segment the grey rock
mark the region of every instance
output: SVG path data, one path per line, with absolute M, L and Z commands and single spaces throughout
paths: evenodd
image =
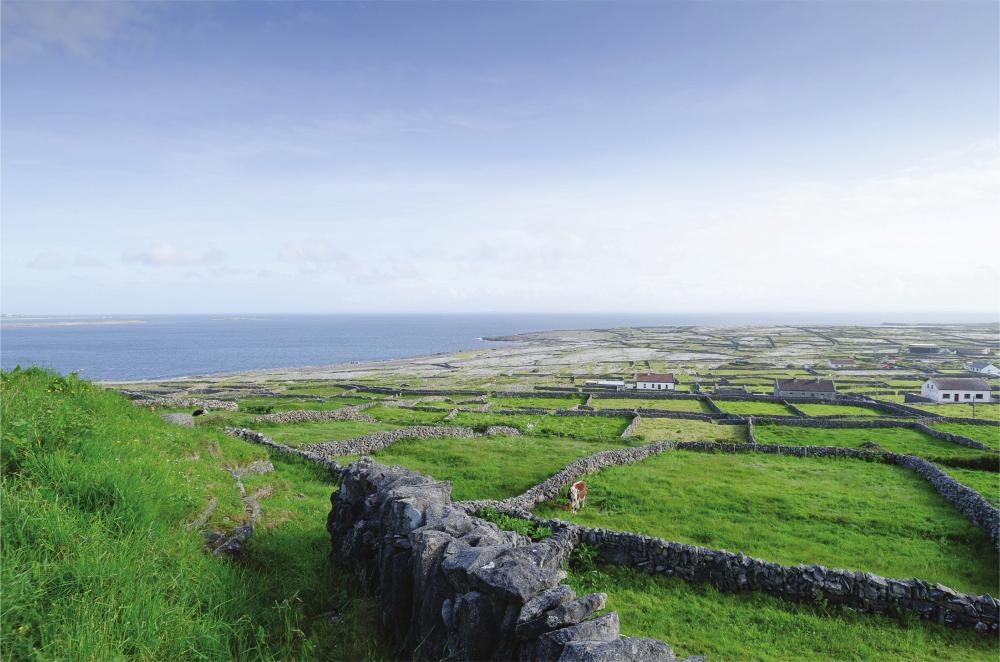
M 591 614 L 604 608 L 606 603 L 607 595 L 603 593 L 595 593 L 572 600 L 556 607 L 531 620 L 518 624 L 516 632 L 519 637 L 525 639 L 534 637 L 543 632 L 578 623 Z
M 549 632 L 538 637 L 535 653 L 538 660 L 557 660 L 561 654 L 565 645 L 572 641 L 617 641 L 620 635 L 618 614 L 613 612 L 595 619 Z
M 558 606 L 574 597 L 574 592 L 569 586 L 563 585 L 559 585 L 538 594 L 526 602 L 522 608 L 517 623 L 519 627 L 523 624 L 533 620 L 539 617 L 545 612 Z
M 187 427 L 195 427 L 194 417 L 190 414 L 184 413 L 168 413 L 166 414 L 161 414 L 161 419 L 166 422 Z
M 628 637 L 612 641 L 573 641 L 566 644 L 558 660 L 560 662 L 673 662 L 677 659 L 671 648 L 665 643 L 652 639 Z

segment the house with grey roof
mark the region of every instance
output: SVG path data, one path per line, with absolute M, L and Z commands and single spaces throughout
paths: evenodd
M 635 375 L 635 384 L 634 388 L 640 390 L 675 390 L 677 382 L 672 373 L 665 374 L 649 373 L 641 373 Z
M 988 361 L 972 361 L 968 366 L 970 371 L 993 377 L 1000 376 L 1000 368 Z
M 982 403 L 991 401 L 992 396 L 988 382 L 984 379 L 977 378 L 935 377 L 929 379 L 922 385 L 921 396 L 933 402 L 946 403 Z
M 773 391 L 774 396 L 784 398 L 809 398 L 825 400 L 833 400 L 836 396 L 836 388 L 833 381 L 828 379 L 777 379 Z

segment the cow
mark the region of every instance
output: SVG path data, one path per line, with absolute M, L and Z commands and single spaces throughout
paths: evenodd
M 205 414 L 205 410 L 203 409 L 196 409 L 192 414 L 193 417 L 196 417 L 201 416 Z
M 568 491 L 569 509 L 576 513 L 584 506 L 587 494 L 587 487 L 585 481 L 577 481 L 571 485 Z

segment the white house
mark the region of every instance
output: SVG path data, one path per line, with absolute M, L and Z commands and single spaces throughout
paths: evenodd
M 635 388 L 638 390 L 675 390 L 677 383 L 672 373 L 668 374 L 645 373 L 641 374 L 637 374 L 635 378 L 636 383 Z
M 921 396 L 935 402 L 964 403 L 982 403 L 991 401 L 991 391 L 986 380 L 978 378 L 930 378 L 922 385 Z
M 854 366 L 854 361 L 851 359 L 834 358 L 828 360 L 829 367 L 834 368 L 845 368 Z
M 836 389 L 833 381 L 824 379 L 777 379 L 774 386 L 773 395 L 777 397 L 788 398 L 809 398 L 825 400 L 833 400 L 836 396 Z
M 1000 368 L 992 364 L 988 361 L 973 361 L 968 366 L 970 371 L 994 377 L 1000 376 Z

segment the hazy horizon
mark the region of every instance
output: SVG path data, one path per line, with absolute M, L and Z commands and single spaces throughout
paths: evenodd
M 100 310 L 144 310 L 148 314 L 225 314 L 221 310 L 297 313 L 572 313 L 584 310 L 666 310 L 673 314 L 717 310 L 994 314 L 999 309 L 1000 75 L 997 3 L 782 3 L 233 3 L 3 2 L 2 107 L 2 311 L 56 310 L 65 315 Z

